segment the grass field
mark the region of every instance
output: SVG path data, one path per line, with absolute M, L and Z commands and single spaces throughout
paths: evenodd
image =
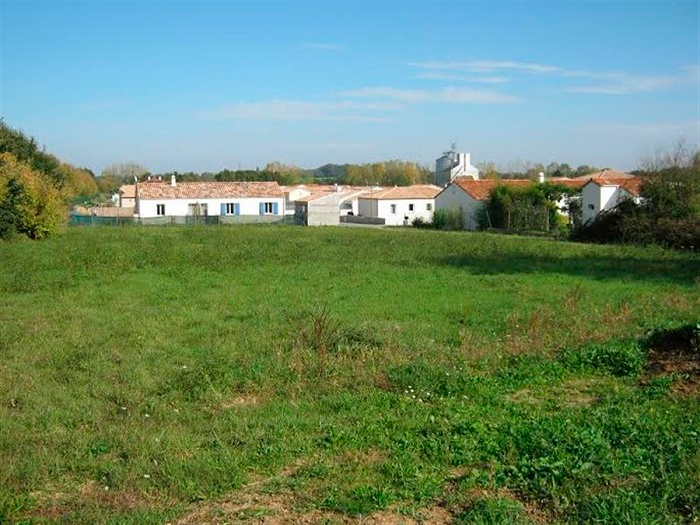
M 651 248 L 597 246 L 484 234 L 427 231 L 245 226 L 231 227 L 74 228 L 48 241 L 0 243 L 0 522 L 171 523 L 341 523 L 361 520 L 365 523 L 692 523 L 700 520 L 700 256 Z

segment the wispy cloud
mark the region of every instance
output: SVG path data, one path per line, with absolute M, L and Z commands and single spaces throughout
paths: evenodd
M 697 65 L 684 66 L 677 74 L 655 75 L 639 75 L 622 72 L 602 72 L 579 70 L 550 65 L 526 62 L 510 61 L 472 60 L 470 61 L 439 61 L 417 62 L 410 64 L 420 70 L 416 77 L 422 79 L 493 83 L 503 83 L 513 80 L 497 74 L 507 72 L 515 76 L 518 73 L 545 76 L 568 80 L 572 83 L 561 88 L 564 92 L 581 94 L 624 95 L 642 92 L 655 92 L 693 81 L 698 82 L 700 71 Z M 473 75 L 485 75 L 492 74 L 491 76 L 474 77 Z
M 498 76 L 485 76 L 481 77 L 457 74 L 440 71 L 425 71 L 418 74 L 415 78 L 433 80 L 439 80 L 460 81 L 472 83 L 501 84 L 506 83 L 510 80 L 506 77 Z
M 273 100 L 264 102 L 245 102 L 221 107 L 214 110 L 200 113 L 200 117 L 212 119 L 284 120 L 346 121 L 362 121 L 383 122 L 387 120 L 385 116 L 377 115 L 375 111 L 385 111 L 391 106 L 375 104 L 361 104 L 350 101 L 332 102 L 309 102 L 286 100 Z
M 633 75 L 625 73 L 614 72 L 564 71 L 564 76 L 570 78 L 576 78 L 590 81 L 585 85 L 579 85 L 566 88 L 566 92 L 589 94 L 624 95 L 641 92 L 655 92 L 688 82 L 697 78 L 696 67 L 690 67 L 682 68 L 681 73 L 674 75 L 658 75 L 654 76 L 644 75 Z
M 460 71 L 472 73 L 495 73 L 503 71 L 519 71 L 533 73 L 548 73 L 560 71 L 560 67 L 527 62 L 507 61 L 473 60 L 471 61 L 450 61 L 442 62 L 436 61 L 430 62 L 419 62 L 410 64 L 416 67 L 427 70 L 443 70 Z
M 399 89 L 388 87 L 367 87 L 341 93 L 347 97 L 366 98 L 385 99 L 414 104 L 419 103 L 488 104 L 514 103 L 520 101 L 517 97 L 492 91 L 486 91 L 461 88 L 448 87 L 438 90 L 415 90 Z

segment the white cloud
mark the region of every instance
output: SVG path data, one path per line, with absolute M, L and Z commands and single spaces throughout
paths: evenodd
M 404 103 L 450 103 L 473 104 L 494 104 L 519 102 L 518 98 L 513 96 L 492 91 L 483 91 L 464 88 L 447 87 L 439 90 L 415 90 L 397 89 L 389 87 L 367 87 L 342 93 L 347 97 L 386 99 L 398 101 Z
M 434 70 L 441 70 L 464 71 L 472 73 L 493 73 L 501 71 L 519 71 L 531 73 L 548 73 L 560 71 L 561 67 L 526 62 L 508 61 L 471 60 L 473 61 L 423 62 L 411 64 L 421 69 Z
M 665 89 L 691 81 L 696 74 L 693 67 L 685 67 L 680 74 L 672 75 L 659 75 L 655 76 L 635 75 L 617 72 L 613 72 L 565 71 L 564 76 L 570 78 L 577 78 L 591 81 L 592 83 L 585 85 L 580 85 L 566 88 L 566 92 L 576 93 L 623 95 L 641 92 L 653 92 Z
M 478 83 L 499 84 L 506 83 L 510 80 L 506 77 L 498 76 L 490 76 L 480 77 L 463 75 L 438 71 L 425 71 L 416 75 L 416 78 L 432 80 L 440 80 L 461 81 L 473 83 Z
M 621 95 L 643 92 L 654 92 L 693 82 L 698 83 L 700 79 L 700 68 L 696 65 L 684 66 L 677 74 L 657 75 L 637 75 L 624 72 L 600 72 L 570 69 L 561 67 L 527 62 L 507 61 L 474 60 L 470 61 L 422 62 L 410 64 L 422 71 L 416 77 L 423 79 L 492 83 L 503 83 L 511 80 L 503 76 L 495 75 L 476 77 L 463 74 L 483 74 L 503 72 L 535 74 L 573 80 L 576 85 L 570 85 L 563 88 L 564 92 L 584 94 Z

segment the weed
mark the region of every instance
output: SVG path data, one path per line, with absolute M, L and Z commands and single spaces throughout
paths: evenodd
M 614 341 L 604 344 L 590 344 L 575 350 L 566 351 L 562 353 L 562 361 L 565 365 L 575 369 L 585 367 L 619 376 L 636 376 L 643 370 L 646 360 L 644 353 L 639 344 L 633 341 Z

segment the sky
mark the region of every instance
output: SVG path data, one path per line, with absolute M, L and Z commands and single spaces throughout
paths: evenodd
M 685 140 L 692 149 L 700 147 L 700 25 L 698 1 L 628 2 L 498 2 L 299 2 L 39 1 L 0 0 L 0 119 L 31 136 L 62 160 L 98 173 L 114 163 L 135 162 L 155 173 L 257 168 L 273 160 L 310 169 L 329 163 L 364 163 L 395 159 L 418 162 L 429 167 L 454 143 L 459 151 L 471 153 L 473 163 L 492 162 L 505 171 L 528 164 L 554 162 L 632 170 L 645 158 Z

